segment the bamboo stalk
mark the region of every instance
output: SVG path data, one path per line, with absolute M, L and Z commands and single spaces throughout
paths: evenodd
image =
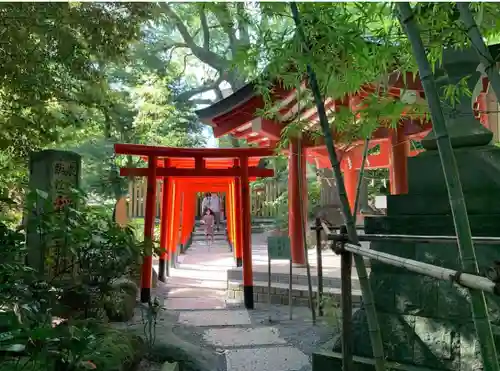
M 480 290 L 498 295 L 496 288 L 496 284 L 488 278 L 476 275 L 458 272 L 458 271 L 406 258 L 402 258 L 394 255 L 373 250 L 347 243 L 345 246 L 345 250 L 361 256 L 366 257 L 393 266 L 406 269 L 413 272 L 446 281 L 455 280 L 455 276 L 458 284 L 474 290 Z
M 497 100 L 500 100 L 500 76 L 499 71 L 496 65 L 496 62 L 485 43 L 480 31 L 470 11 L 470 2 L 457 2 L 456 6 L 460 13 L 460 19 L 464 24 L 467 30 L 467 35 L 471 42 L 472 46 L 476 51 L 480 61 L 484 65 L 486 73 L 497 98 Z
M 300 202 L 300 208 L 299 212 L 303 219 L 303 221 L 301 224 L 301 231 L 303 239 L 305 255 L 306 270 L 308 285 L 308 294 L 309 304 L 311 311 L 312 320 L 314 325 L 316 322 L 316 313 L 313 300 L 311 272 L 310 268 L 308 252 L 307 243 L 305 223 L 307 219 L 305 215 L 303 202 Z M 304 187 L 303 181 L 302 170 L 302 146 L 301 139 L 300 137 L 298 145 L 297 159 L 298 165 L 298 193 L 302 196 Z
M 342 332 L 342 360 L 343 370 L 353 370 L 353 344 L 352 321 L 352 266 L 353 254 L 347 250 L 341 252 L 341 292 Z M 345 226 L 342 226 L 343 232 L 345 232 Z
M 317 261 L 317 275 L 318 285 L 317 300 L 318 316 L 323 316 L 323 273 L 322 254 L 321 231 L 321 222 L 320 218 L 316 218 L 315 221 L 316 245 Z
M 411 6 L 407 2 L 397 3 L 400 22 L 407 35 L 412 47 L 417 63 L 421 80 L 428 103 L 433 124 L 433 128 L 441 161 L 457 236 L 459 258 L 463 271 L 475 274 L 479 273 L 464 197 L 453 150 L 447 129 L 431 67 L 428 61 Z M 493 335 L 490 325 L 485 297 L 483 291 L 470 291 L 473 317 L 483 359 L 483 366 L 485 371 L 500 371 L 498 363 Z
M 346 222 L 347 231 L 350 241 L 357 244 L 358 240 L 353 217 L 350 210 L 339 162 L 335 151 L 333 138 L 331 134 L 324 104 L 315 74 L 309 64 L 307 69 L 311 90 L 313 94 L 328 152 L 337 184 L 337 189 L 342 208 L 341 209 L 343 215 Z M 359 256 L 354 257 L 355 262 L 363 298 L 364 307 L 366 312 L 368 327 L 375 363 L 375 369 L 378 371 L 385 371 L 385 359 L 381 332 L 377 316 L 373 295 L 369 281 L 365 264 L 363 258 Z M 297 31 L 302 40 L 303 47 L 307 54 L 309 48 L 300 21 L 297 5 L 293 1 L 290 5 Z
M 368 154 L 370 137 L 365 138 L 364 147 L 361 165 L 358 177 L 356 193 L 354 209 L 353 214 L 354 217 L 356 217 L 359 204 L 360 195 L 361 187 L 363 179 L 367 156 Z
M 353 370 L 353 352 L 352 317 L 352 268 L 353 254 L 346 250 L 341 252 L 341 287 L 342 291 L 341 296 L 342 300 L 341 304 L 342 314 L 342 344 L 343 366 L 343 370 Z M 357 219 L 357 212 L 359 205 L 360 194 L 368 152 L 370 138 L 368 136 L 364 143 L 364 147 L 360 171 L 358 176 L 356 193 L 353 213 L 353 217 Z M 341 229 L 345 229 L 345 226 L 341 226 Z

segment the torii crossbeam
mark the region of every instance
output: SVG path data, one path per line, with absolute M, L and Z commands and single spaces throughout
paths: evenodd
M 250 197 L 249 181 L 257 178 L 274 176 L 274 170 L 256 167 L 261 158 L 274 155 L 275 150 L 271 148 L 186 148 L 164 147 L 130 144 L 115 144 L 116 155 L 135 155 L 147 159 L 148 168 L 122 168 L 119 173 L 123 176 L 147 176 L 147 187 L 145 207 L 144 238 L 151 243 L 154 235 L 154 227 L 157 178 L 163 178 L 160 246 L 162 250 L 158 275 L 160 280 L 165 280 L 166 260 L 170 261 L 176 252 L 179 241 L 184 244 L 193 227 L 194 215 L 194 202 L 195 192 L 217 190 L 227 192 L 228 228 L 228 237 L 234 248 L 237 265 L 242 261 L 243 269 L 244 301 L 246 309 L 254 309 L 252 263 Z M 151 298 L 152 274 L 152 251 L 148 250 L 144 257 L 141 278 L 141 302 L 149 302 Z M 181 221 L 180 212 L 183 208 L 183 218 L 190 219 Z M 182 224 L 180 237 L 179 230 Z

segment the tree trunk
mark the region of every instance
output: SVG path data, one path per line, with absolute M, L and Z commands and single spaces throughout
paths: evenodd
M 453 150 L 443 114 L 440 100 L 431 67 L 428 61 L 420 35 L 419 29 L 414 17 L 412 9 L 409 3 L 397 3 L 400 22 L 407 35 L 412 47 L 417 63 L 421 80 L 428 103 L 432 120 L 432 125 L 435 135 L 444 175 L 457 236 L 459 257 L 463 272 L 479 275 L 479 271 L 473 243 L 463 191 Z M 485 371 L 500 371 L 499 367 L 492 330 L 490 325 L 484 291 L 470 290 L 473 318 L 480 344 L 481 353 L 483 358 L 483 366 Z

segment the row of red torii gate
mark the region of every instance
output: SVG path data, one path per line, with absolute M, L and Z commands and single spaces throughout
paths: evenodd
M 278 112 L 276 120 L 264 119 L 257 114 L 265 105 L 263 96 L 259 94 L 254 83 L 250 83 L 234 93 L 197 113 L 202 122 L 212 127 L 216 138 L 229 134 L 245 140 L 254 147 L 242 148 L 175 148 L 125 144 L 115 144 L 115 154 L 140 156 L 148 162 L 148 168 L 121 168 L 121 176 L 147 177 L 144 237 L 151 239 L 154 231 L 157 178 L 163 178 L 161 197 L 160 240 L 161 253 L 158 274 L 160 280 L 164 280 L 168 260 L 175 256 L 179 244 L 186 244 L 193 229 L 195 220 L 196 196 L 198 192 L 225 192 L 228 241 L 233 245 L 236 266 L 243 266 L 244 299 L 246 308 L 253 308 L 253 287 L 251 235 L 250 194 L 249 182 L 257 178 L 274 176 L 273 170 L 257 167 L 260 159 L 274 155 L 283 130 L 288 124 L 296 120 L 308 122 L 307 128 L 313 130 L 319 123 L 318 111 L 302 100 L 299 89 L 286 89 L 276 80 L 271 90 L 274 112 Z M 410 149 L 410 140 L 421 140 L 433 128 L 427 117 L 402 117 L 397 128 L 386 127 L 382 118 L 380 127 L 373 134 L 370 141 L 370 147 L 379 146 L 379 151 L 368 155 L 365 169 L 389 168 L 390 194 L 408 193 L 407 168 L 407 158 L 419 154 L 418 150 Z M 306 215 L 301 214 L 300 210 L 306 210 L 307 194 L 305 187 L 299 192 L 299 178 L 305 180 L 306 160 L 320 168 L 331 168 L 325 145 L 321 139 L 313 139 L 303 134 L 299 137 L 289 138 L 289 148 L 283 152 L 289 155 L 288 205 L 289 209 L 289 232 L 293 263 L 300 265 L 305 263 L 303 226 L 306 222 Z M 336 142 L 336 150 L 341 164 L 348 199 L 352 209 L 355 199 L 359 171 L 362 162 L 363 140 L 347 144 Z M 405 76 L 398 72 L 389 75 L 389 96 L 396 101 L 412 95 L 417 102 L 425 98 L 419 78 L 407 72 Z M 348 107 L 354 112 L 362 105 L 364 99 L 375 91 L 374 85 L 367 82 L 357 94 L 334 100 L 327 97 L 324 102 L 330 118 L 342 107 Z M 152 252 L 145 256 L 142 270 L 141 301 L 146 302 L 150 300 L 152 279 Z M 485 111 L 487 83 L 484 79 L 483 90 L 476 102 L 477 118 L 488 128 L 488 116 L 480 113 Z M 333 130 L 334 139 L 339 135 Z
M 140 156 L 148 162 L 148 168 L 121 168 L 120 176 L 147 176 L 147 186 L 144 225 L 144 239 L 151 241 L 154 235 L 157 186 L 157 179 L 162 178 L 160 229 L 160 253 L 158 279 L 164 282 L 168 265 L 168 260 L 172 260 L 178 252 L 178 246 L 186 244 L 194 227 L 197 204 L 197 193 L 202 192 L 224 192 L 226 203 L 227 237 L 233 248 L 236 265 L 243 266 L 246 304 L 248 308 L 253 308 L 253 289 L 251 235 L 250 182 L 259 178 L 274 176 L 274 170 L 256 167 L 261 158 L 274 155 L 275 150 L 271 148 L 204 149 L 159 147 L 129 144 L 116 144 L 114 153 Z M 149 302 L 151 295 L 153 260 L 151 250 L 144 258 L 141 276 L 141 302 Z

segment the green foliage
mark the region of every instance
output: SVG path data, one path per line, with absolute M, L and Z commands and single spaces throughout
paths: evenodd
M 39 210 L 45 210 L 29 221 L 37 223 L 38 236 L 42 242 L 41 249 L 47 251 L 55 248 L 55 241 L 62 241 L 56 253 L 45 254 L 45 272 L 40 272 L 26 266 L 25 261 L 28 255 L 24 234 L 10 229 L 0 223 L 0 243 L 2 247 L 2 260 L 0 264 L 0 306 L 3 310 L 0 314 L 0 361 L 13 371 L 28 369 L 35 370 L 73 371 L 97 368 L 107 370 L 122 370 L 122 363 L 135 354 L 136 344 L 125 336 L 102 327 L 105 298 L 109 295 L 116 280 L 124 276 L 130 276 L 139 264 L 143 248 L 135 239 L 132 228 L 118 228 L 111 220 L 109 210 L 88 206 L 81 192 L 75 192 L 72 205 L 58 211 L 49 212 L 49 203 Z M 32 210 L 35 201 L 48 196 L 42 192 L 35 192 L 28 196 L 28 210 Z
M 289 9 L 281 3 L 270 3 L 260 4 L 261 18 L 266 19 L 272 18 L 282 24 L 281 28 L 270 27 L 259 29 L 256 36 L 257 42 L 251 44 L 250 48 L 236 57 L 235 64 L 256 78 L 259 93 L 265 98 L 266 106 L 259 114 L 275 119 L 279 109 L 273 105 L 271 88 L 277 81 L 287 89 L 296 88 L 301 98 L 302 108 L 314 107 L 309 91 L 300 87 L 306 76 L 306 65 L 310 65 L 316 73 L 322 96 L 341 101 L 347 96 L 362 93 L 367 95 L 356 116 L 350 108 L 342 107 L 330 115 L 330 124 L 337 134 L 337 142 L 347 144 L 365 138 L 379 126 L 395 127 L 401 117 L 416 118 L 427 114 L 428 108 L 424 100 L 402 102 L 394 97 L 388 88 L 388 77 L 390 73 L 417 72 L 411 47 L 394 14 L 394 3 L 316 3 L 308 2 L 299 5 L 304 30 L 310 52 L 305 54 L 290 19 Z M 443 4 L 418 3 L 415 8 L 416 16 L 422 26 L 426 50 L 433 65 L 441 60 L 443 47 L 460 48 L 469 46 L 465 28 L 459 23 L 457 11 L 452 3 Z M 487 38 L 497 37 L 499 28 L 498 19 L 500 8 L 497 4 L 473 4 L 472 9 L 477 18 L 481 20 L 480 27 Z M 298 132 L 304 132 L 313 138 L 323 136 L 302 122 L 296 121 L 289 124 L 284 132 L 282 141 Z M 468 90 L 464 81 L 450 82 L 450 86 L 444 87 L 443 99 L 453 102 L 456 95 Z M 368 91 L 363 86 L 368 83 L 373 84 Z M 408 83 L 403 73 L 404 84 Z
M 102 61 L 121 57 L 128 47 L 128 43 L 139 35 L 139 22 L 149 15 L 150 5 L 117 3 L 110 4 L 90 3 L 73 4 L 65 3 L 40 4 L 36 3 L 4 3 L 0 8 L 4 22 L 3 42 L 1 46 L 3 83 L 0 88 L 1 126 L 0 149 L 4 150 L 13 146 L 17 155 L 25 155 L 33 148 L 39 148 L 58 139 L 61 127 L 80 126 L 85 120 L 81 105 L 90 107 L 100 101 L 100 75 L 97 66 Z
M 154 299 L 149 301 L 146 307 L 141 307 L 141 311 L 143 326 L 144 324 L 143 331 L 145 337 L 147 349 L 150 354 L 152 353 L 154 345 L 156 341 L 156 333 L 157 317 L 161 308 L 159 300 L 155 297 Z
M 83 156 L 83 187 L 87 192 L 96 194 L 104 198 L 121 196 L 126 188 L 127 179 L 118 179 L 111 145 L 117 142 L 156 144 L 175 146 L 199 146 L 205 143 L 200 135 L 202 127 L 195 118 L 189 105 L 175 104 L 173 95 L 180 70 L 178 63 L 165 63 L 162 69 L 153 68 L 138 56 L 151 45 L 143 22 L 155 19 L 159 9 L 156 4 L 96 3 L 67 4 L 57 3 L 47 5 L 19 3 L 0 5 L 0 11 L 5 22 L 4 43 L 0 50 L 2 54 L 4 81 L 0 87 L 0 125 L 2 129 L 0 137 L 0 196 L 10 198 L 22 205 L 24 196 L 22 190 L 27 180 L 26 168 L 27 156 L 33 151 L 45 148 L 58 148 L 75 150 Z M 130 158 L 125 160 L 130 166 L 134 165 Z

